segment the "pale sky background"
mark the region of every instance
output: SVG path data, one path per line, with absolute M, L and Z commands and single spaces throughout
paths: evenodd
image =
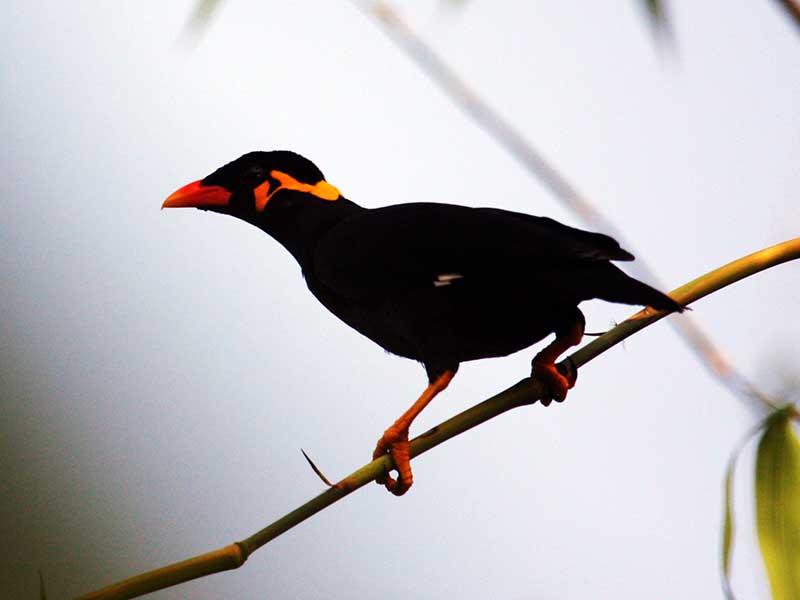
M 245 537 L 322 491 L 299 451 L 303 446 L 332 478 L 342 476 L 369 460 L 376 438 L 421 392 L 426 377 L 418 364 L 391 356 L 336 320 L 308 293 L 292 258 L 268 237 L 243 223 L 196 211 L 159 211 L 167 194 L 249 150 L 289 148 L 309 156 L 350 199 L 369 207 L 423 200 L 503 207 L 583 225 L 464 116 L 371 21 L 348 2 L 228 0 L 194 52 L 177 43 L 193 2 L 24 1 L 5 2 L 0 28 L 0 133 L 2 137 L 0 242 L 0 598 L 34 598 L 41 568 L 51 599 L 66 598 Z M 664 321 L 586 366 L 564 405 L 520 408 L 415 460 L 415 487 L 400 500 L 371 484 L 252 555 L 245 567 L 155 594 L 152 598 L 459 598 L 558 599 L 722 598 L 718 570 L 722 477 L 728 453 L 758 415 L 715 383 Z M 632 250 L 651 264 L 670 288 L 742 255 L 799 235 L 800 35 L 772 0 L 672 2 L 678 58 L 672 61 L 655 47 L 638 2 L 468 2 L 456 12 L 422 0 L 404 3 L 404 14 L 475 89 L 494 105 L 624 232 Z M 781 388 L 780 374 L 797 368 L 800 266 L 789 263 L 695 304 L 693 315 L 744 372 L 770 393 Z M 417 421 L 416 434 L 526 376 L 534 348 L 507 358 L 464 364 L 454 383 Z M 749 445 L 738 470 L 734 588 L 742 599 L 768 597 L 750 515 L 752 450 Z M 585 303 L 589 330 L 601 330 L 632 313 L 627 306 Z

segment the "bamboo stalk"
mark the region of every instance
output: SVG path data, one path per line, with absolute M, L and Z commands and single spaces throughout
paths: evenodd
M 388 455 L 363 466 L 346 477 L 334 487 L 330 488 L 261 530 L 243 540 L 208 553 L 141 574 L 79 597 L 78 600 L 118 600 L 132 598 L 217 572 L 238 568 L 247 560 L 248 556 L 264 545 L 347 495 L 369 483 L 393 465 Z M 443 422 L 411 441 L 411 458 L 415 457 L 456 436 L 513 408 L 533 403 L 545 397 L 546 391 L 538 381 L 526 378 L 500 393 Z M 800 238 L 795 238 L 741 258 L 699 277 L 672 291 L 670 296 L 683 305 L 688 305 L 703 297 L 765 269 L 800 258 Z M 582 366 L 631 335 L 665 317 L 670 313 L 646 308 L 572 354 L 562 364 L 570 361 L 575 368 Z

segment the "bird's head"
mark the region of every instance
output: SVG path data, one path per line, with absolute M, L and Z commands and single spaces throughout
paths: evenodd
M 221 167 L 203 179 L 185 185 L 169 196 L 161 208 L 192 207 L 231 215 L 252 222 L 258 221 L 262 215 L 278 204 L 291 204 L 295 201 L 328 203 L 342 199 L 340 191 L 325 180 L 323 174 L 312 162 L 300 155 L 290 151 L 258 152 L 248 153 Z

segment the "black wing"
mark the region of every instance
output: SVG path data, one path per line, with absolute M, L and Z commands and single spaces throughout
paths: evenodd
M 632 260 L 633 256 L 624 250 L 610 237 L 565 226 L 551 219 L 491 208 L 477 208 L 431 203 L 412 203 L 365 211 L 338 224 L 321 239 L 314 252 L 314 276 L 331 290 L 351 298 L 365 297 L 394 290 L 426 286 L 447 285 L 460 279 L 508 277 L 511 273 L 521 278 L 541 267 L 552 268 L 607 263 L 611 260 Z

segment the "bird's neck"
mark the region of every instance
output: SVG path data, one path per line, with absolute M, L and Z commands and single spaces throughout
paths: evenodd
M 334 201 L 309 202 L 306 198 L 298 202 L 287 202 L 282 206 L 276 206 L 258 226 L 284 246 L 296 259 L 305 272 L 310 266 L 316 244 L 330 229 L 343 220 L 366 209 L 344 198 Z

